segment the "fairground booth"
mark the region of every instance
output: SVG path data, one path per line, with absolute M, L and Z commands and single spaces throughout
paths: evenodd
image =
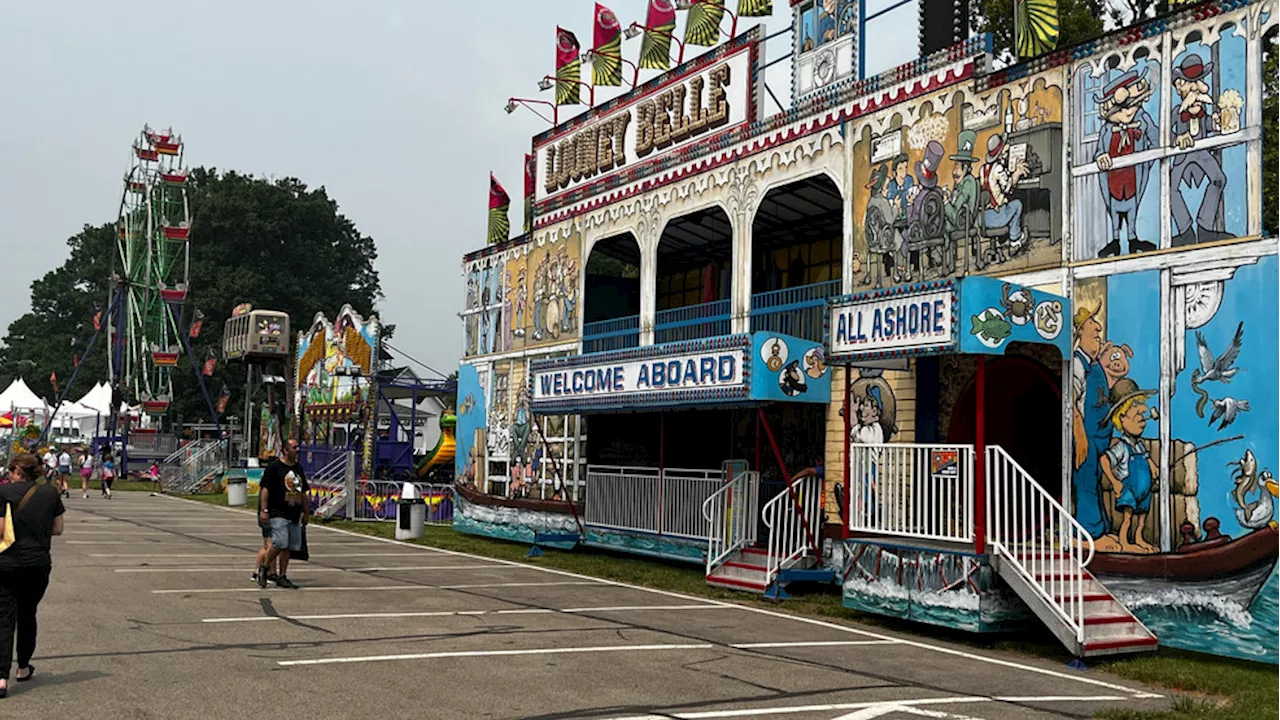
M 1055 48 L 1056 33 L 1019 29 L 1018 62 L 996 59 L 991 37 L 970 34 L 964 4 L 920 2 L 920 58 L 875 76 L 863 42 L 878 17 L 859 2 L 792 2 L 793 25 L 773 35 L 733 18 L 723 40 L 698 34 L 715 18 L 651 3 L 649 18 L 626 31 L 643 45 L 640 67 L 652 78 L 598 99 L 623 46 L 604 22 L 589 53 L 567 32 L 558 36 L 553 127 L 533 138 L 525 176 L 526 231 L 508 240 L 505 190 L 491 189 L 491 243 L 465 256 L 464 355 L 458 378 L 455 528 L 544 547 L 600 547 L 701 564 L 710 584 L 783 599 L 801 583 L 840 591 L 847 607 L 980 633 L 1044 624 L 1077 656 L 1142 651 L 1160 644 L 1277 662 L 1276 471 L 1280 467 L 1276 236 L 1263 219 L 1263 54 L 1276 38 L 1275 0 L 1199 3 L 1072 48 Z M 790 63 L 791 97 L 765 87 L 766 65 Z M 655 61 L 681 17 L 689 24 L 675 64 Z M 593 91 L 577 75 L 582 61 L 592 63 Z M 903 33 L 899 20 L 871 32 Z

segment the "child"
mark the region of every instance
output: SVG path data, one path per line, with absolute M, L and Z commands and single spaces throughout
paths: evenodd
M 1155 394 L 1155 390 L 1142 390 L 1131 378 L 1122 378 L 1113 385 L 1110 392 L 1111 408 L 1103 423 L 1111 422 L 1120 435 L 1100 458 L 1100 464 L 1103 475 L 1115 495 L 1115 507 L 1123 516 L 1118 542 L 1125 553 L 1154 553 L 1158 549 L 1144 539 L 1145 522 L 1150 509 L 1153 491 L 1158 485 L 1158 467 L 1142 439 L 1149 418 L 1159 418 L 1155 410 L 1148 411 L 1147 398 Z
M 154 462 L 149 466 L 148 474 L 152 483 L 152 490 L 151 495 L 155 496 L 159 493 L 163 493 L 164 491 L 161 485 L 158 465 Z
M 101 479 L 102 496 L 110 500 L 112 494 L 111 491 L 115 475 L 115 465 L 110 455 L 103 455 Z
M 80 470 L 82 493 L 84 499 L 88 499 L 88 484 L 93 472 L 94 460 L 93 456 L 86 450 L 82 450 L 80 461 Z

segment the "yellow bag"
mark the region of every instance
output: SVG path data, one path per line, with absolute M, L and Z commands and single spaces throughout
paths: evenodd
M 38 485 L 34 485 L 25 494 L 15 510 L 12 504 L 6 505 L 6 512 L 4 516 L 3 531 L 0 535 L 0 554 L 6 551 L 16 542 L 15 531 L 15 522 L 14 517 L 22 510 L 38 488 Z

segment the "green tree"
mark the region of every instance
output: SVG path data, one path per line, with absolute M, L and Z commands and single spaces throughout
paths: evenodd
M 360 232 L 322 188 L 312 189 L 293 177 L 272 182 L 237 173 L 198 168 L 190 173 L 188 193 L 192 216 L 189 275 L 191 287 L 184 326 L 196 307 L 206 313 L 201 334 L 192 344 L 199 363 L 211 347 L 220 351 L 223 325 L 233 307 L 241 303 L 289 313 L 293 332 L 308 328 L 317 311 L 332 316 L 345 302 L 367 316 L 381 297 L 374 240 Z M 0 374 L 24 377 L 35 392 L 53 399 L 48 373 L 56 372 L 61 387 L 70 379 L 74 353 L 81 352 L 92 333 L 94 305 L 107 305 L 115 253 L 114 223 L 87 228 L 67 241 L 72 253 L 63 265 L 32 284 L 32 310 L 12 323 L 0 352 Z M 185 358 L 174 373 L 174 410 L 188 420 L 207 418 L 208 412 L 193 372 Z M 205 378 L 214 401 L 224 382 L 233 392 L 227 414 L 236 415 L 243 402 L 244 367 L 221 361 L 213 377 Z M 92 353 L 85 358 L 72 398 L 81 394 L 107 375 L 105 330 Z

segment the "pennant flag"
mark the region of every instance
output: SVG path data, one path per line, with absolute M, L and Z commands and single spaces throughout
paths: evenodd
M 650 0 L 645 23 L 646 29 L 643 37 L 639 62 L 639 68 L 666 70 L 670 68 L 670 49 L 676 26 L 675 0 Z
M 510 202 L 508 194 L 491 172 L 490 177 L 488 230 L 488 244 L 503 243 L 509 239 L 510 224 L 508 214 Z
M 230 392 L 228 386 L 224 383 L 215 407 L 216 411 L 220 415 L 226 411 L 230 396 Z
M 580 72 L 581 68 L 580 45 L 575 35 L 570 31 L 557 27 L 555 105 L 573 105 L 580 104 Z
M 201 331 L 203 322 L 205 318 L 205 314 L 200 310 L 196 309 L 193 316 L 193 320 L 189 330 L 189 337 L 193 339 L 198 337 Z
M 203 375 L 207 377 L 212 376 L 216 368 L 217 362 L 216 354 L 213 348 L 209 348 L 203 367 Z
M 738 17 L 769 17 L 773 14 L 772 0 L 739 0 L 738 5 Z
M 724 0 L 699 0 L 689 8 L 686 24 L 685 35 L 685 44 L 709 47 L 717 45 L 720 35 L 720 25 L 725 13 Z
M 73 354 L 73 368 L 78 368 L 79 363 L 80 361 L 78 354 Z
M 94 307 L 93 324 L 95 332 L 100 331 L 101 327 L 101 319 L 102 313 L 100 303 L 94 303 Z
M 51 372 L 50 378 L 50 382 L 52 386 L 54 395 L 56 396 L 60 394 L 59 393 L 57 382 L 56 371 Z
M 13 412 L 11 411 L 0 415 L 0 428 L 11 428 L 13 425 Z
M 524 176 L 524 233 L 532 232 L 532 223 L 533 217 L 532 204 L 535 193 L 536 171 L 535 158 L 533 154 L 525 153 Z
M 622 81 L 621 42 L 621 28 L 617 17 L 610 9 L 598 3 L 595 6 L 594 34 L 593 50 L 595 54 L 592 60 L 593 81 L 596 86 L 620 86 Z
M 1043 54 L 1056 48 L 1059 36 L 1059 22 L 1057 0 L 1015 0 L 1015 42 L 1017 54 L 1021 58 L 1030 58 Z

